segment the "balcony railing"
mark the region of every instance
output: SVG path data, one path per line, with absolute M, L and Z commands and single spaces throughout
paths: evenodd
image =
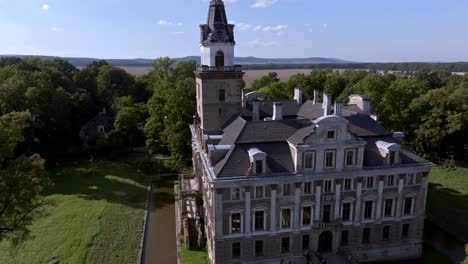
M 214 66 L 198 65 L 196 69 L 199 72 L 233 72 L 240 73 L 242 72 L 242 68 L 241 65 L 227 66 Z
M 321 228 L 336 228 L 340 226 L 341 226 L 342 222 L 341 220 L 332 220 L 334 221 L 326 222 L 320 221 L 315 223 L 316 227 Z

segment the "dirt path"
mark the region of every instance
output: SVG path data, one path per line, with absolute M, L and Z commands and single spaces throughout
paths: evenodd
M 149 217 L 148 227 L 144 253 L 144 264 L 177 264 L 176 234 L 175 213 L 173 186 L 173 178 L 168 178 L 155 183 L 153 183 L 153 198 L 150 205 L 151 211 Z

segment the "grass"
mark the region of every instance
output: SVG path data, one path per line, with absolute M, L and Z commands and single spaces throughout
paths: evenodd
M 78 162 L 67 164 L 51 171 L 50 176 L 54 184 L 46 198 L 50 203 L 47 207 L 47 215 L 37 219 L 31 227 L 32 238 L 24 242 L 21 246 L 14 248 L 6 242 L 0 243 L 0 263 L 7 264 L 12 263 L 47 263 L 53 260 L 57 260 L 61 263 L 97 263 L 101 264 L 110 263 L 134 263 L 137 257 L 141 234 L 140 230 L 142 226 L 146 196 L 145 176 L 141 174 L 125 163 L 98 161 L 95 165 L 95 175 L 91 172 L 89 162 Z
M 189 250 L 188 250 L 184 247 L 181 248 L 180 255 L 182 264 L 210 264 L 210 262 L 206 250 L 197 251 Z
M 460 238 L 467 240 L 468 236 L 468 169 L 463 168 L 451 169 L 440 167 L 434 167 L 430 176 L 430 184 L 428 198 L 427 212 L 431 221 L 455 235 L 460 236 Z

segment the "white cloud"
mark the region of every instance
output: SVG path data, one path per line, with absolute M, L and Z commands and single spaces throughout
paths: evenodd
M 183 31 L 175 31 L 177 32 L 172 32 L 172 34 L 177 35 L 182 35 L 186 33 Z
M 275 42 L 265 42 L 258 40 L 254 40 L 247 43 L 247 46 L 251 48 L 262 47 L 269 47 L 279 45 Z
M 283 32 L 288 29 L 289 26 L 287 25 L 277 25 L 275 26 L 266 26 L 261 29 L 262 31 L 267 32 Z
M 50 8 L 51 7 L 47 4 L 43 4 L 41 7 L 42 10 L 44 11 L 48 11 Z
M 158 23 L 158 25 L 167 26 L 183 26 L 183 23 L 179 22 L 173 22 L 165 20 L 159 20 Z
M 279 1 L 277 0 L 255 0 L 254 4 L 251 5 L 251 8 L 267 8 L 273 5 Z
M 236 25 L 236 29 L 239 31 L 244 31 L 248 30 L 252 28 L 252 25 L 243 23 L 240 23 Z
M 254 29 L 253 27 L 253 31 L 258 31 L 262 29 L 264 27 L 261 25 L 256 26 Z
M 224 0 L 225 3 L 236 3 L 239 1 L 237 0 Z

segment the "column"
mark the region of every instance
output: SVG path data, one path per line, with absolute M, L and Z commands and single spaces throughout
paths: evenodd
M 248 234 L 250 233 L 251 227 L 252 226 L 251 221 L 251 193 L 246 191 L 245 196 L 246 194 L 245 199 L 245 233 Z
M 216 194 L 215 199 L 216 208 L 215 211 L 215 230 L 216 238 L 223 238 L 223 205 L 222 194 Z
M 376 210 L 377 210 L 375 216 L 376 216 L 376 220 L 379 221 L 381 220 L 382 210 L 383 199 L 383 195 L 384 181 L 379 181 L 378 184 L 378 196 Z
M 396 217 L 399 218 L 401 217 L 402 206 L 403 200 L 403 195 L 404 183 L 404 179 L 399 179 L 398 196 L 396 210 Z
M 360 224 L 361 214 L 361 205 L 362 187 L 362 182 L 359 182 L 357 185 L 356 198 L 355 218 L 355 225 L 359 225 Z
M 270 227 L 271 231 L 275 231 L 276 229 L 276 201 L 277 191 L 275 190 L 271 190 L 271 202 L 270 219 Z
M 417 214 L 423 216 L 424 218 L 426 205 L 427 200 L 428 188 L 428 177 L 423 177 L 421 180 L 421 188 L 420 192 L 421 194 L 418 198 L 418 199 L 422 199 L 420 208 L 422 209 L 418 210 Z M 416 208 L 415 209 L 416 211 Z
M 296 188 L 295 191 L 295 203 L 293 219 L 293 229 L 298 229 L 300 226 L 300 204 L 301 188 Z
M 320 218 L 321 202 L 321 186 L 317 186 L 316 188 L 315 195 L 315 205 L 314 220 L 318 222 L 319 220 L 320 222 Z
M 334 218 L 338 220 L 339 218 L 340 220 L 340 214 L 341 196 L 341 185 L 337 184 L 336 187 L 335 201 Z

